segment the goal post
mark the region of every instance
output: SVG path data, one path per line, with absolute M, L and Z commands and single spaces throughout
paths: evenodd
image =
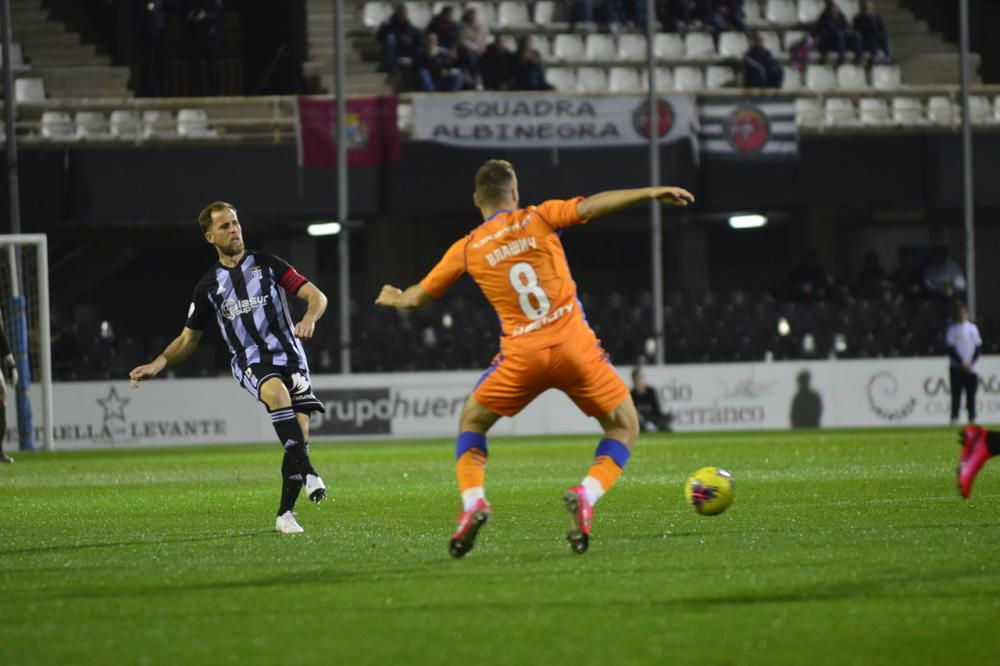
M 51 342 L 48 253 L 46 234 L 0 234 L 0 305 L 12 353 L 15 359 L 19 375 L 17 385 L 8 388 L 8 405 L 13 397 L 17 419 L 19 446 L 22 450 L 38 448 L 37 438 L 41 439 L 40 448 L 51 451 L 54 447 L 54 419 Z

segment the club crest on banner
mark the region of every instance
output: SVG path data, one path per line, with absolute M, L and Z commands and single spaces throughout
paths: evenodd
M 761 150 L 771 138 L 770 124 L 766 115 L 757 107 L 750 105 L 744 105 L 736 108 L 727 118 L 725 126 L 725 135 L 730 144 L 738 151 L 745 154 L 751 154 Z
M 661 139 L 667 135 L 674 126 L 676 117 L 673 105 L 667 100 L 660 98 L 657 103 L 656 136 Z M 635 110 L 632 115 L 633 125 L 637 133 L 645 138 L 649 138 L 650 134 L 649 104 L 644 100 Z

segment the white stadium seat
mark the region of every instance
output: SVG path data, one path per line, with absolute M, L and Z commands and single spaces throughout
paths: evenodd
M 885 90 L 889 90 L 898 88 L 902 86 L 900 66 L 894 65 L 875 65 L 871 70 L 872 84 L 876 89 Z
M 825 116 L 820 106 L 818 99 L 814 98 L 797 98 L 795 101 L 795 108 L 796 120 L 798 124 L 806 126 L 822 126 L 825 120 Z
M 178 111 L 177 122 L 177 130 L 179 136 L 191 138 L 208 138 L 217 136 L 217 132 L 209 128 L 209 124 L 207 112 L 203 109 L 182 109 Z
M 552 43 L 546 35 L 538 34 L 530 35 L 532 47 L 537 51 L 544 61 L 552 58 Z
M 780 38 L 778 33 L 771 31 L 759 31 L 764 45 L 774 55 L 779 58 L 781 57 L 783 51 Z
M 799 41 L 808 34 L 806 31 L 796 30 L 788 30 L 783 33 L 783 49 L 786 53 L 791 49 L 792 45 Z
M 546 69 L 546 79 L 558 92 L 571 93 L 577 92 L 577 87 L 576 74 L 572 68 L 554 67 Z
M 798 22 L 805 24 L 812 24 L 816 22 L 824 9 L 824 4 L 822 0 L 799 0 L 798 5 Z
M 491 27 L 497 25 L 497 5 L 491 2 L 486 2 L 479 0 L 465 4 L 465 9 L 475 9 L 479 20 L 484 26 Z
M 623 67 L 614 67 L 610 69 L 608 80 L 608 88 L 611 93 L 631 93 L 642 92 L 647 89 L 646 80 L 646 73 L 635 68 Z
M 15 101 L 18 103 L 27 103 L 44 101 L 46 94 L 43 79 L 39 78 L 20 78 L 15 80 Z
M 945 96 L 934 96 L 928 99 L 927 108 L 927 114 L 928 118 L 932 123 L 946 125 L 950 125 L 954 119 L 954 111 L 952 103 L 949 97 Z
M 827 98 L 825 102 L 825 107 L 827 124 L 838 126 L 855 126 L 859 123 L 857 113 L 853 101 L 846 98 Z
M 619 59 L 630 62 L 642 62 L 646 60 L 647 54 L 647 40 L 645 35 L 633 34 L 623 34 L 619 36 L 618 47 L 618 55 Z
M 723 57 L 742 59 L 749 48 L 749 41 L 745 33 L 734 31 L 728 31 L 720 33 L 719 40 L 719 54 Z
M 142 130 L 144 138 L 175 138 L 177 135 L 175 119 L 170 111 L 163 110 L 147 109 L 142 113 Z
M 585 55 L 587 60 L 594 61 L 608 61 L 617 59 L 617 48 L 611 35 L 594 33 L 587 35 L 585 43 Z
M 105 140 L 111 137 L 107 119 L 102 112 L 92 111 L 80 111 L 76 113 L 74 118 L 77 138 L 85 140 Z
M 803 88 L 802 72 L 799 69 L 788 66 L 783 66 L 783 73 L 782 90 L 797 91 Z
M 691 32 L 684 36 L 684 43 L 685 57 L 689 59 L 708 59 L 715 58 L 717 55 L 713 38 L 709 33 L 699 32 Z
M 378 28 L 382 22 L 386 20 L 392 13 L 392 7 L 389 2 L 373 1 L 369 1 L 364 4 L 362 12 L 362 22 L 365 27 L 370 28 Z
M 663 67 L 657 67 L 655 73 L 655 83 L 657 91 L 668 91 L 674 89 L 674 84 L 673 73 L 669 68 Z
M 886 100 L 881 98 L 862 98 L 859 102 L 860 119 L 862 124 L 867 125 L 887 125 L 892 123 L 889 106 Z
M 708 66 L 706 73 L 706 87 L 709 89 L 715 89 L 733 86 L 736 82 L 736 78 L 733 69 L 728 66 Z
M 846 89 L 863 89 L 868 87 L 867 77 L 863 68 L 852 64 L 842 64 L 837 69 L 837 84 L 839 88 Z
M 581 93 L 590 93 L 607 92 L 608 88 L 608 79 L 607 74 L 603 68 L 597 67 L 580 67 L 577 72 L 577 86 Z
M 853 21 L 853 19 L 860 11 L 860 0 L 836 0 L 842 12 L 849 22 Z
M 892 119 L 894 123 L 905 125 L 915 125 L 924 124 L 926 120 L 923 114 L 923 109 L 920 99 L 909 97 L 896 97 L 892 99 Z
M 526 27 L 531 25 L 532 23 L 527 3 L 517 1 L 505 0 L 499 3 L 498 16 L 498 25 L 502 27 Z
M 837 79 L 832 67 L 827 65 L 809 65 L 806 70 L 805 83 L 806 87 L 812 90 L 822 90 L 835 89 L 837 86 Z
M 681 59 L 684 55 L 684 45 L 680 36 L 672 33 L 659 33 L 655 35 L 654 46 L 654 52 L 657 58 L 664 59 Z
M 797 23 L 797 9 L 793 0 L 767 0 L 765 7 L 765 18 L 771 23 L 781 25 L 792 25 Z
M 766 23 L 758 0 L 744 0 L 743 4 L 743 8 L 745 16 L 745 21 L 748 26 L 755 27 L 767 24 Z
M 130 110 L 116 110 L 111 112 L 110 121 L 110 132 L 112 136 L 123 139 L 133 139 L 137 136 L 139 128 L 139 123 L 138 118 L 135 112 Z
M 564 4 L 553 0 L 540 0 L 534 3 L 532 18 L 534 23 L 539 26 L 545 26 L 565 21 Z
M 977 125 L 988 124 L 992 124 L 993 120 L 993 110 L 988 98 L 984 96 L 970 96 L 969 102 L 970 106 L 970 116 L 972 123 Z
M 72 140 L 76 138 L 71 117 L 69 113 L 64 111 L 47 111 L 42 113 L 41 120 L 41 135 L 46 138 L 58 140 Z
M 705 87 L 704 76 L 701 67 L 683 66 L 675 68 L 674 75 L 674 86 L 677 91 L 694 91 L 704 89 Z
M 407 1 L 403 3 L 406 8 L 410 22 L 420 30 L 424 31 L 427 27 L 432 17 L 430 5 L 426 2 L 414 1 Z
M 1000 94 L 994 98 L 994 118 L 995 122 L 1000 123 Z
M 580 35 L 572 34 L 558 34 L 555 38 L 553 46 L 553 55 L 556 59 L 565 60 L 583 60 L 585 51 L 583 40 Z

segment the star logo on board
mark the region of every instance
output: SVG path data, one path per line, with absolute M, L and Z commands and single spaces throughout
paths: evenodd
M 97 399 L 97 403 L 103 408 L 104 412 L 104 422 L 114 418 L 125 420 L 124 407 L 132 400 L 128 398 L 123 398 L 118 395 L 116 388 L 112 386 L 107 397 L 103 399 Z

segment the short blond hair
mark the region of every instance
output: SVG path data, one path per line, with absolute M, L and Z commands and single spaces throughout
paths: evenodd
M 198 215 L 198 220 L 202 233 L 206 233 L 210 228 L 212 221 L 212 217 L 215 212 L 219 212 L 223 210 L 230 209 L 236 216 L 236 209 L 232 204 L 222 201 L 216 201 L 206 206 Z
M 476 193 L 481 204 L 489 205 L 501 203 L 514 188 L 516 181 L 516 175 L 512 164 L 505 160 L 488 160 L 478 170 L 475 177 L 475 183 Z

